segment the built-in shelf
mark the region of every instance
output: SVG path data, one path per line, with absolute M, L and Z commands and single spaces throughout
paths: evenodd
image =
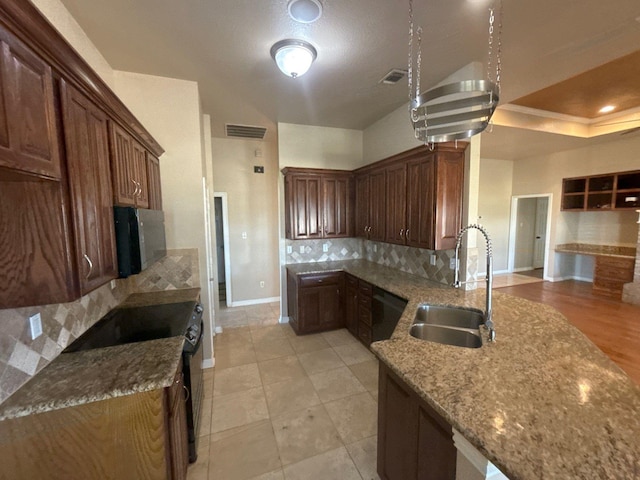
M 629 171 L 600 175 L 563 179 L 562 203 L 561 210 L 566 211 L 590 211 L 635 209 L 640 207 L 640 171 Z

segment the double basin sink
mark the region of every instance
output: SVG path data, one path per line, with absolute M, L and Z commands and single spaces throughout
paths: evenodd
M 482 346 L 482 341 L 479 328 L 484 322 L 484 314 L 480 310 L 443 306 L 437 306 L 426 304 L 421 304 L 416 312 L 416 316 L 410 329 L 410 335 L 419 339 L 449 345 L 471 348 L 478 348 Z

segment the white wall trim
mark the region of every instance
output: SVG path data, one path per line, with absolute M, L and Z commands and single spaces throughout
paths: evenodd
M 289 323 L 290 319 L 290 317 L 288 316 L 281 316 L 279 319 L 279 323 Z
M 226 192 L 214 192 L 214 198 L 218 197 L 221 198 L 222 203 L 223 221 L 223 232 L 224 252 L 225 272 L 226 302 L 227 306 L 233 306 L 233 301 L 231 283 L 231 272 L 230 249 L 229 233 L 228 210 L 228 198 Z
M 453 429 L 453 439 L 455 446 L 458 451 L 458 455 L 462 455 L 485 479 L 500 480 L 509 480 L 506 476 L 479 451 L 455 429 Z
M 278 302 L 281 300 L 279 296 L 277 297 L 271 297 L 259 299 L 247 300 L 228 303 L 229 307 L 237 307 L 253 305 L 269 303 Z
M 510 225 L 509 229 L 508 272 L 515 272 L 515 256 L 517 220 L 517 214 L 518 200 L 522 198 L 533 198 L 548 197 L 547 212 L 547 222 L 545 238 L 543 269 L 543 275 L 546 279 L 550 272 L 547 272 L 550 244 L 551 246 L 551 229 L 553 197 L 553 193 L 543 193 L 539 194 L 517 195 L 512 196 Z

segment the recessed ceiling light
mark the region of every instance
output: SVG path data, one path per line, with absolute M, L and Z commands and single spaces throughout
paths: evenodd
M 312 23 L 319 19 L 322 14 L 322 5 L 319 0 L 291 0 L 288 4 L 288 12 L 292 19 L 298 22 L 307 24 Z
M 612 105 L 608 105 L 603 107 L 599 110 L 599 113 L 608 113 L 613 111 L 616 107 Z

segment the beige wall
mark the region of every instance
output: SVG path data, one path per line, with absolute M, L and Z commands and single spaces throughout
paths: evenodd
M 32 0 L 32 2 L 43 14 L 50 22 L 74 48 L 102 79 L 107 85 L 113 89 L 114 82 L 113 73 L 113 69 L 95 46 L 88 38 L 77 22 L 59 0 Z
M 638 169 L 640 166 L 638 156 L 640 149 L 640 137 L 631 138 L 578 149 L 525 159 L 514 162 L 513 187 L 513 195 L 531 195 L 552 193 L 550 232 L 551 236 L 550 253 L 547 260 L 547 275 L 551 275 L 556 279 L 574 276 L 576 265 L 574 256 L 563 254 L 552 254 L 556 244 L 578 242 L 628 246 L 634 246 L 636 241 L 637 227 L 634 223 L 637 219 L 635 212 L 561 212 L 562 178 Z
M 509 229 L 511 202 L 513 167 L 513 161 L 487 159 L 482 158 L 480 162 L 480 171 L 478 210 L 479 222 L 486 227 L 491 236 L 493 245 L 493 272 L 507 271 L 508 267 Z M 478 264 L 479 272 L 485 272 L 486 258 L 484 250 L 480 247 Z
M 257 303 L 261 300 L 269 300 L 279 296 L 280 290 L 278 271 L 278 193 L 277 184 L 279 175 L 277 146 L 274 142 L 213 137 L 211 142 L 212 148 L 214 188 L 216 192 L 226 192 L 228 200 L 229 248 L 231 267 L 232 300 L 234 305 L 238 303 Z M 254 173 L 254 165 L 261 165 L 265 167 L 265 174 Z M 263 157 L 256 157 L 256 150 L 260 150 Z M 265 288 L 260 288 L 260 281 L 265 281 Z M 247 239 L 242 238 L 243 231 L 247 233 Z
M 363 144 L 363 131 L 355 130 L 280 123 L 278 123 L 278 139 L 279 161 L 280 169 L 289 166 L 348 170 L 352 170 L 364 165 L 362 152 Z

